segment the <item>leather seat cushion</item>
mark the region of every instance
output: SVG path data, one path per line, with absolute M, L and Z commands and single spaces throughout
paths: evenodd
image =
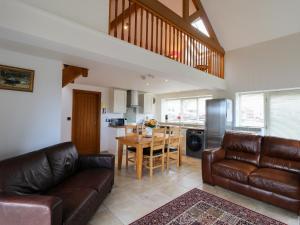
M 57 189 L 78 188 L 88 188 L 93 189 L 100 193 L 108 193 L 110 190 L 111 186 L 113 182 L 114 174 L 112 170 L 104 168 L 100 168 L 102 169 L 94 169 L 84 170 L 67 179 L 62 183 L 57 186 Z
M 95 190 L 91 189 L 73 188 L 68 189 L 56 189 L 48 192 L 47 195 L 55 196 L 61 198 L 63 202 L 63 225 L 71 225 L 84 224 L 88 222 L 91 213 L 92 213 L 98 208 L 99 202 L 98 194 Z
M 248 184 L 248 177 L 251 173 L 257 169 L 257 167 L 252 164 L 247 163 L 236 160 L 223 160 L 212 165 L 212 174 L 215 175 L 227 178 L 231 180 L 237 181 L 243 183 Z
M 265 190 L 292 198 L 300 200 L 300 175 L 281 170 L 269 168 L 261 168 L 252 173 L 249 177 L 249 182 L 252 186 Z

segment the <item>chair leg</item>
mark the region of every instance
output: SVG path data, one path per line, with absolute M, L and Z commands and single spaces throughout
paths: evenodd
M 176 158 L 177 167 L 181 166 L 180 165 L 179 161 L 180 163 L 180 149 L 179 151 L 180 146 L 178 144 L 177 153 L 177 160 Z
M 169 150 L 168 149 L 167 156 L 167 170 L 169 170 L 169 166 L 170 160 Z
M 128 150 L 126 148 L 126 169 L 128 169 Z
M 165 155 L 163 153 L 162 156 L 162 168 L 161 169 L 163 173 L 164 171 L 164 167 L 165 161 L 164 157 L 165 159 Z
M 154 176 L 153 175 L 153 157 L 151 157 L 149 158 L 150 162 L 149 161 L 150 164 L 150 177 Z

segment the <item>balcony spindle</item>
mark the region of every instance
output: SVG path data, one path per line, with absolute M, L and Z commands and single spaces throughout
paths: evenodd
M 155 52 L 158 53 L 158 17 L 155 17 L 156 23 L 156 33 L 155 48 Z
M 149 18 L 149 14 L 147 10 L 146 13 L 146 37 L 145 44 L 145 48 L 148 49 L 148 30 Z
M 141 11 L 140 16 L 141 14 L 140 21 L 141 21 L 140 24 L 140 47 L 142 47 L 143 43 L 142 45 L 143 38 L 142 40 L 143 34 L 143 9 L 141 6 Z
M 118 0 L 115 0 L 115 15 L 114 19 L 116 22 L 114 24 L 114 37 L 117 37 L 117 30 L 118 22 L 117 24 L 118 10 Z
M 128 18 L 129 16 L 128 31 L 128 42 L 131 43 L 131 16 L 132 12 L 131 8 L 132 6 L 131 5 L 131 1 L 129 0 L 129 14 Z
M 121 23 L 122 27 L 121 32 L 121 40 L 124 40 L 124 18 L 125 4 L 125 0 L 122 0 L 122 13 L 121 11 L 122 18 L 122 22 Z
M 134 19 L 135 17 L 134 22 L 135 20 L 134 27 L 134 45 L 137 45 L 137 5 L 138 4 L 134 3 Z

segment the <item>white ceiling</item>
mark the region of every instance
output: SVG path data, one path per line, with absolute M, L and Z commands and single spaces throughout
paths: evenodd
M 239 48 L 274 39 L 300 32 L 300 0 L 201 0 L 212 25 L 223 48 L 227 51 Z

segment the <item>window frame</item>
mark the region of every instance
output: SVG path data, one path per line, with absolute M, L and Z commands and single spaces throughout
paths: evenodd
M 197 119 L 196 121 L 187 121 L 183 120 L 183 101 L 186 100 L 196 100 L 197 109 L 197 118 L 199 115 L 199 99 L 204 99 L 208 100 L 209 99 L 213 99 L 213 96 L 211 95 L 206 95 L 202 96 L 197 96 L 181 97 L 175 98 L 177 97 L 171 98 L 166 98 L 162 99 L 161 104 L 161 121 L 167 122 L 165 120 L 165 114 L 166 108 L 165 110 L 166 105 L 166 101 L 171 100 L 180 100 L 180 112 L 179 114 L 181 118 L 181 120 L 179 121 L 168 120 L 168 122 L 173 123 L 181 123 L 192 124 L 196 124 L 205 125 L 205 120 L 203 121 L 198 118 Z
M 271 105 L 270 101 L 271 95 L 277 92 L 289 92 L 293 91 L 296 92 L 300 92 L 300 88 L 291 88 L 289 89 L 280 89 L 264 91 L 241 92 L 236 93 L 236 98 L 235 96 L 236 101 L 235 106 L 235 125 L 236 127 L 245 128 L 254 128 L 263 129 L 263 134 L 268 135 L 270 135 L 270 126 L 269 128 L 271 116 L 270 103 Z M 264 127 L 254 127 L 256 126 L 250 127 L 240 126 L 239 122 L 240 120 L 239 116 L 240 102 L 240 96 L 244 94 L 263 94 L 264 96 Z
M 267 123 L 268 121 L 266 117 L 267 107 L 267 103 L 266 105 L 267 99 L 267 93 L 262 91 L 258 91 L 254 92 L 242 92 L 236 93 L 236 97 L 235 112 L 235 125 L 236 127 L 253 128 L 257 128 L 261 129 L 264 128 L 264 130 L 267 126 Z M 245 126 L 241 125 L 240 116 L 240 100 L 242 95 L 250 95 L 253 94 L 261 94 L 263 95 L 264 105 L 264 125 L 263 127 L 255 126 Z

